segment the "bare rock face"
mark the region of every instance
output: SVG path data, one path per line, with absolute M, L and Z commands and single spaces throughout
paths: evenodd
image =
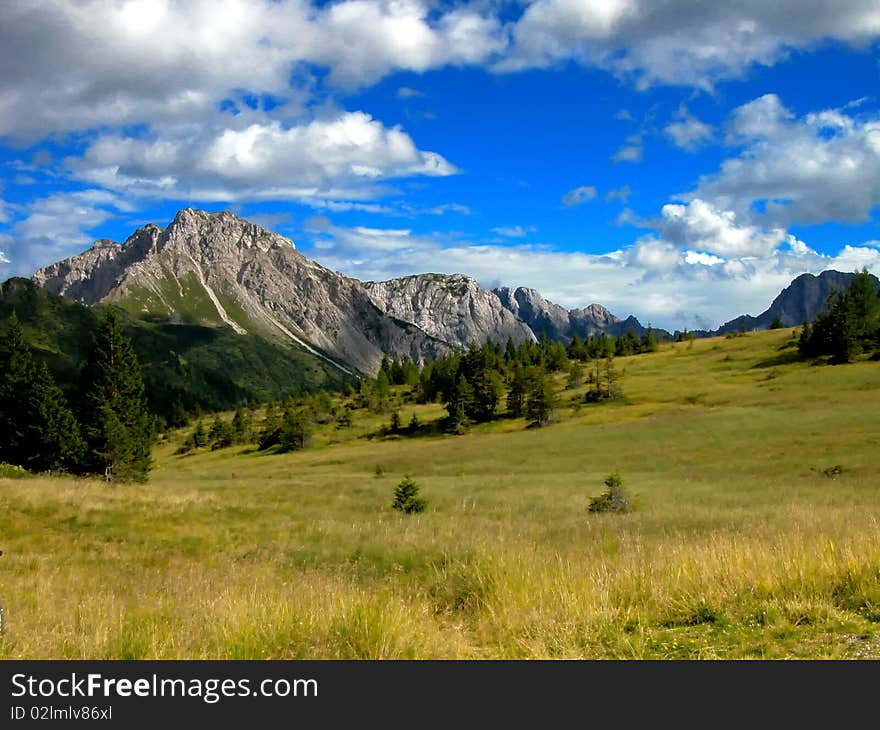
M 88 305 L 109 300 L 143 316 L 207 325 L 227 326 L 242 334 L 248 332 L 294 343 L 346 370 L 349 366 L 364 373 L 374 373 L 384 354 L 399 358 L 406 356 L 419 363 L 447 352 L 450 346 L 415 327 L 396 320 L 377 308 L 362 285 L 299 254 L 290 240 L 226 212 L 214 213 L 188 209 L 180 211 L 166 230 L 151 225 L 137 231 L 123 244 L 101 241 L 83 253 L 40 270 L 32 277 L 38 285 Z
M 505 308 L 494 293 L 481 287 L 473 278 L 463 275 L 422 274 L 380 282 L 367 282 L 363 285 L 378 308 L 401 320 L 412 323 L 430 335 L 459 348 L 464 348 L 475 342 L 481 344 L 490 341 L 505 343 L 509 337 L 516 343 L 535 339 L 532 330 L 512 312 Z
M 493 290 L 505 307 L 528 325 L 536 335 L 546 334 L 550 339 L 568 342 L 575 336 L 582 338 L 594 337 L 603 333 L 613 336 L 621 336 L 631 330 L 640 337 L 646 330 L 633 316 L 622 321 L 600 304 L 592 304 L 587 307 L 568 310 L 546 299 L 537 290 L 520 287 L 515 289 L 505 287 Z
M 571 326 L 569 312 L 562 307 L 545 299 L 540 293 L 533 289 L 521 287 L 515 289 L 504 287 L 493 290 L 496 295 L 505 307 L 528 325 L 534 334 L 538 336 L 544 334 L 551 339 L 562 340 L 569 338 Z

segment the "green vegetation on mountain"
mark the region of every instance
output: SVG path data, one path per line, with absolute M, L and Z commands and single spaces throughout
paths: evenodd
M 133 342 L 136 355 L 141 363 L 150 410 L 175 423 L 181 411 L 224 409 L 245 402 L 262 402 L 322 388 L 338 389 L 350 378 L 330 364 L 294 345 L 285 346 L 252 334 L 238 335 L 229 328 L 147 321 L 130 310 L 119 313 L 123 330 Z M 72 403 L 79 399 L 79 372 L 86 359 L 99 318 L 107 304 L 89 308 L 62 297 L 50 294 L 24 279 L 9 279 L 0 290 L 0 329 L 4 328 L 13 311 L 19 317 L 25 341 L 32 347 L 35 359 L 44 362 Z

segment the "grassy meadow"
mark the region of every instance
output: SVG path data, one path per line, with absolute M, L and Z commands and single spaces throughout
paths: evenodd
M 388 415 L 358 415 L 351 430 L 325 426 L 306 451 L 271 456 L 245 446 L 174 456 L 185 430 L 156 447 L 156 467 L 147 485 L 115 486 L 75 478 L 0 478 L 0 598 L 4 610 L 0 658 L 616 658 L 880 658 L 880 362 L 818 367 L 791 359 L 791 329 L 665 345 L 655 354 L 616 359 L 625 401 L 583 405 L 584 387 L 566 391 L 564 374 L 558 380 L 562 403 L 556 424 L 527 430 L 523 419 L 508 419 L 472 428 L 466 436 L 366 437 L 388 422 Z M 603 491 L 603 477 L 616 469 L 640 508 L 623 516 L 588 514 L 589 498 Z M 404 515 L 390 509 L 394 486 L 406 475 L 414 477 L 430 506 L 424 514 Z M 414 411 L 424 423 L 444 414 L 437 404 L 403 408 L 404 425 Z

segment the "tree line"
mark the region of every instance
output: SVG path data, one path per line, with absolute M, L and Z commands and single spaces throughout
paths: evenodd
M 864 353 L 880 352 L 880 299 L 875 281 L 866 268 L 855 275 L 848 289 L 831 293 L 824 311 L 815 317 L 813 321 L 804 324 L 798 342 L 798 348 L 801 355 L 808 358 L 828 357 L 831 362 L 838 363 L 851 362 Z
M 24 338 L 20 322 L 13 312 L 0 344 L 0 461 L 18 465 L 32 471 L 62 471 L 77 474 L 98 474 L 108 481 L 145 481 L 151 467 L 151 448 L 155 438 L 153 419 L 148 412 L 140 366 L 129 339 L 124 335 L 116 311 L 108 308 L 99 322 L 93 338 L 92 347 L 80 374 L 79 398 L 73 403 L 69 403 L 44 363 L 35 359 Z

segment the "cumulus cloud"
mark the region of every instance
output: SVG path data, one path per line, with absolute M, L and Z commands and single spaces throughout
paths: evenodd
M 803 272 L 818 273 L 829 268 L 850 272 L 863 266 L 880 273 L 880 249 L 866 245 L 847 245 L 835 256 L 822 255 L 790 236 L 765 256 L 726 257 L 686 248 L 657 236 L 647 236 L 626 247 L 602 255 L 562 251 L 545 245 L 478 245 L 454 234 L 421 234 L 408 230 L 336 226 L 326 218 L 312 228 L 313 254 L 325 265 L 365 280 L 381 280 L 423 272 L 467 273 L 485 284 L 534 287 L 553 301 L 570 308 L 599 302 L 621 317 L 633 313 L 643 322 L 670 329 L 689 327 L 713 328 L 742 313 L 757 314 L 765 309 L 780 290 Z
M 754 64 L 772 64 L 794 49 L 810 48 L 826 38 L 863 45 L 880 36 L 880 10 L 874 0 L 812 3 L 806 13 L 801 0 L 739 0 L 727 3 L 695 3 L 691 0 L 535 0 L 517 16 L 500 18 L 495 3 L 463 3 L 441 6 L 422 0 L 192 0 L 183 3 L 170 0 L 45 0 L 0 3 L 0 134 L 24 144 L 58 133 L 152 123 L 157 120 L 199 123 L 226 103 L 228 108 L 271 107 L 279 114 L 296 114 L 318 86 L 349 89 L 371 84 L 396 71 L 422 72 L 447 66 L 481 66 L 503 71 L 547 66 L 570 59 L 633 78 L 642 86 L 660 83 L 710 88 L 717 80 L 737 76 Z M 401 86 L 404 97 L 416 90 Z
M 256 122 L 240 128 L 170 130 L 167 135 L 145 139 L 112 135 L 101 137 L 88 147 L 82 157 L 69 159 L 67 163 L 77 177 L 113 190 L 132 191 L 142 195 L 209 200 L 267 199 L 278 198 L 309 200 L 374 197 L 382 191 L 375 184 L 386 179 L 414 176 L 444 176 L 456 173 L 456 168 L 439 154 L 419 150 L 411 138 L 399 127 L 389 128 L 363 112 L 354 112 L 287 128 L 277 121 Z
M 513 46 L 497 66 L 502 70 L 543 67 L 570 60 L 605 68 L 618 75 L 634 78 L 640 87 L 658 84 L 689 85 L 709 89 L 719 80 L 741 76 L 751 65 L 770 65 L 785 57 L 791 49 L 810 48 L 828 38 L 859 46 L 880 35 L 880 9 L 874 0 L 849 0 L 832 3 L 812 2 L 806 12 L 802 0 L 780 0 L 770 3 L 759 0 L 737 0 L 733 2 L 695 3 L 691 0 L 672 0 L 660 3 L 649 0 L 537 0 L 529 5 L 513 29 Z
M 822 110 L 798 118 L 772 93 L 737 108 L 731 115 L 726 132 L 728 144 L 741 147 L 741 153 L 724 161 L 716 173 L 702 177 L 692 195 L 749 216 L 766 225 L 812 224 L 830 221 L 863 222 L 869 219 L 872 209 L 880 203 L 880 115 L 851 116 L 844 110 Z
M 667 204 L 663 206 L 658 227 L 662 238 L 679 246 L 715 253 L 727 257 L 768 256 L 787 240 L 788 234 L 784 228 L 763 229 L 758 226 L 738 222 L 735 211 L 721 210 L 701 199 L 695 199 L 685 205 Z
M 419 0 L 351 0 L 315 5 L 305 0 L 194 0 L 185 3 L 166 0 L 86 0 L 76 3 L 56 0 L 35 3 L 0 3 L 0 133 L 26 143 L 58 131 L 83 131 L 98 126 L 149 123 L 156 119 L 190 121 L 204 118 L 226 99 L 240 102 L 246 89 L 251 97 L 271 96 L 273 103 L 301 104 L 301 89 L 291 88 L 291 78 L 298 74 L 306 91 L 313 79 L 308 67 L 328 68 L 330 83 L 350 87 L 365 85 L 397 70 L 423 71 L 445 65 L 480 64 L 506 47 L 501 21 L 477 8 L 461 6 L 439 13 Z
M 567 192 L 562 198 L 562 203 L 566 206 L 576 206 L 592 200 L 596 198 L 598 194 L 598 189 L 594 186 L 579 186 Z
M 711 141 L 713 137 L 713 127 L 701 121 L 691 114 L 686 108 L 682 107 L 677 113 L 675 120 L 664 128 L 664 134 L 678 147 L 688 152 L 694 152 Z

